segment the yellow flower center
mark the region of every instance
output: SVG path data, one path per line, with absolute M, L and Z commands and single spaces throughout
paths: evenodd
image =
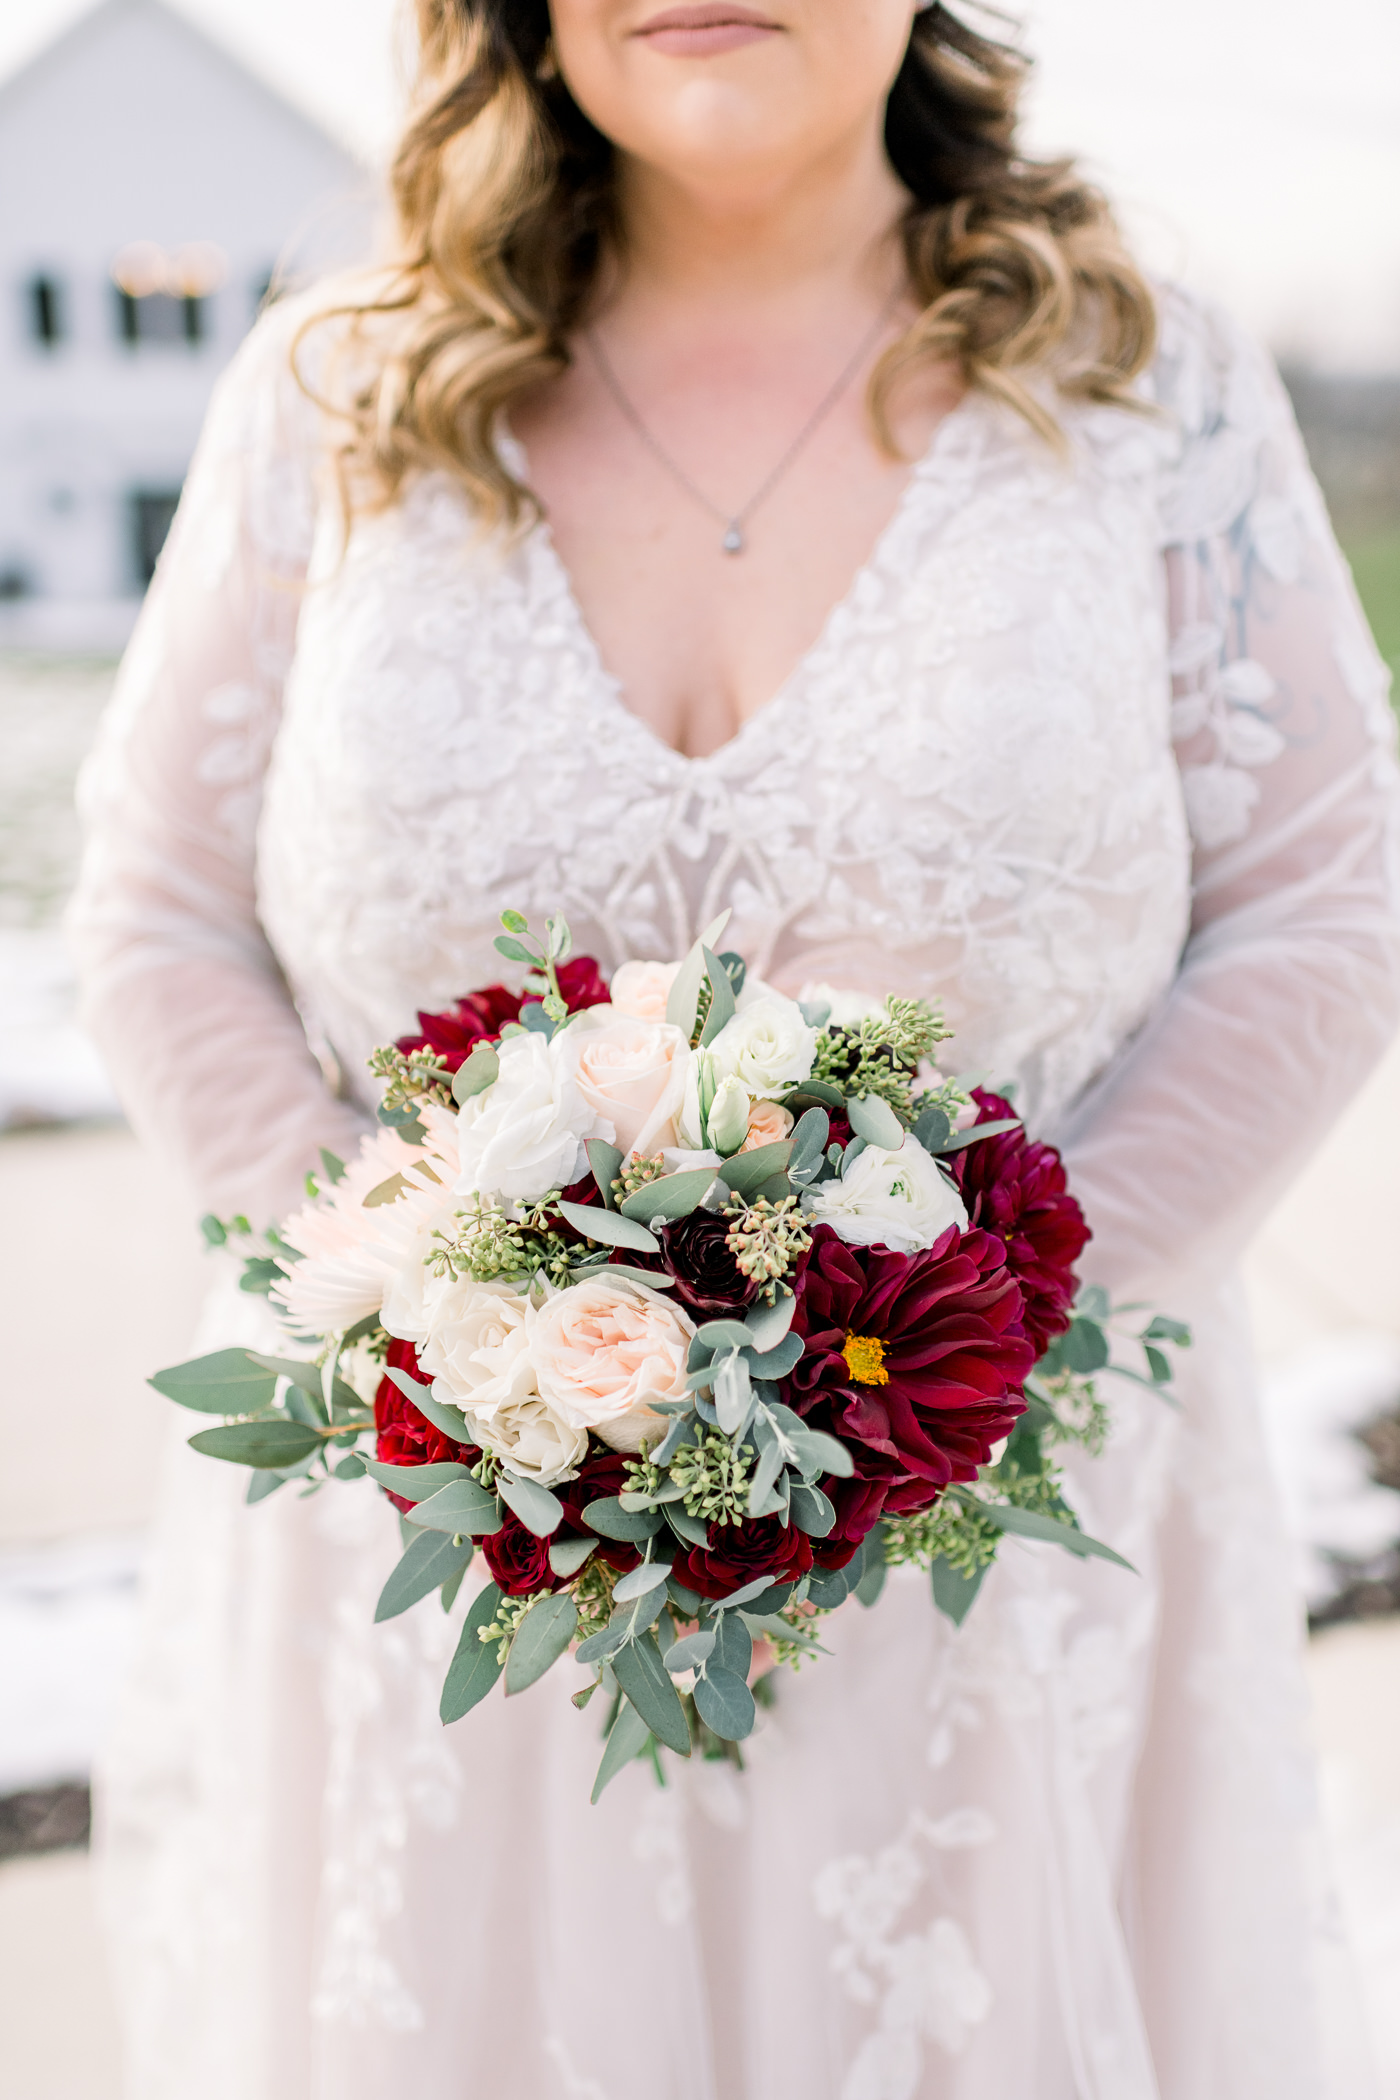
M 889 1382 L 889 1375 L 884 1366 L 885 1348 L 878 1338 L 847 1334 L 842 1353 L 853 1380 L 866 1385 L 881 1386 Z

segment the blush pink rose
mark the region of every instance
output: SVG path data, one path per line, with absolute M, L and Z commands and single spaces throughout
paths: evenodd
M 687 1349 L 696 1328 L 685 1312 L 645 1286 L 599 1279 L 570 1287 L 549 1297 L 531 1316 L 530 1351 L 539 1394 L 564 1422 L 593 1432 L 614 1450 L 636 1452 L 644 1439 L 654 1444 L 664 1435 L 667 1418 L 654 1412 L 649 1403 L 657 1399 L 684 1398 Z
M 741 1151 L 749 1151 L 784 1141 L 790 1134 L 794 1126 L 794 1119 L 790 1111 L 778 1103 L 765 1100 L 754 1101 L 750 1109 L 748 1127 Z
M 669 994 L 681 964 L 649 961 L 628 961 L 619 967 L 611 980 L 610 997 L 614 1011 L 640 1020 L 665 1022 Z
M 677 1144 L 676 1120 L 683 1103 L 691 1048 L 681 1031 L 665 1023 L 635 1019 L 607 1006 L 594 1008 L 576 1018 L 558 1039 L 577 1089 L 591 1109 L 614 1128 L 613 1141 L 623 1154 L 652 1157 Z

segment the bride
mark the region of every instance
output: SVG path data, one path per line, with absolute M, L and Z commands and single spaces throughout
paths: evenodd
M 76 917 L 92 1019 L 138 1126 L 181 1158 L 202 1206 L 266 1222 L 293 1206 L 319 1146 L 349 1150 L 372 1113 L 367 1051 L 493 975 L 498 912 L 561 910 L 601 965 L 681 953 L 715 912 L 764 978 L 941 998 L 965 1068 L 984 1069 L 1065 1152 L 1094 1230 L 1085 1273 L 1193 1323 L 1181 1412 L 1122 1387 L 1110 1451 L 1074 1475 L 1082 1518 L 1140 1572 L 1011 1545 L 960 1632 L 912 1575 L 830 1622 L 831 1661 L 782 1683 L 747 1767 L 632 1768 L 590 1809 L 597 1732 L 568 1705 L 568 1671 L 444 1733 L 435 1698 L 456 1630 L 433 1602 L 376 1629 L 372 1605 L 398 1549 L 393 1514 L 371 1486 L 244 1507 L 242 1473 L 174 1452 L 139 1665 L 105 1775 L 102 1837 L 135 2100 L 1266 2100 L 1362 2092 L 1314 1865 L 1298 1637 L 1231 1267 L 1255 1223 L 1376 1059 L 1397 1016 L 1396 793 L 1385 685 L 1274 373 L 1220 312 L 1143 280 L 1074 168 L 1021 159 L 1013 137 L 1021 64 L 948 7 L 903 0 L 419 0 L 423 79 L 394 170 L 399 259 L 388 271 L 273 308 L 225 378 L 83 791 L 91 845 Z M 268 1342 L 260 1305 L 225 1286 L 208 1310 L 204 1346 Z

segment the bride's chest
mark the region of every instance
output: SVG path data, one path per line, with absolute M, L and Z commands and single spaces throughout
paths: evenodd
M 455 493 L 427 480 L 395 511 L 359 524 L 343 557 L 327 550 L 306 599 L 260 835 L 261 891 L 270 931 L 294 972 L 310 917 L 362 957 L 391 938 L 408 981 L 452 991 L 469 955 L 485 957 L 502 907 L 564 909 L 603 958 L 681 952 L 713 908 L 734 907 L 733 938 L 758 968 L 797 970 L 801 954 L 859 947 L 877 973 L 897 956 L 925 958 L 920 974 L 943 975 L 952 956 L 1000 940 L 1042 958 L 1155 890 L 1163 909 L 1128 914 L 1164 954 L 1180 936 L 1187 852 L 1170 744 L 1162 579 L 1150 472 L 1133 458 L 1074 470 L 964 423 L 959 439 L 931 453 L 879 545 L 786 683 L 728 744 L 701 760 L 676 754 L 628 711 L 588 632 L 558 556 L 539 531 L 505 552 L 477 541 Z

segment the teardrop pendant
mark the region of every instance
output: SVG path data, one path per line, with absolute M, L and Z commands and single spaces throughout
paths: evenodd
M 726 554 L 737 555 L 745 551 L 745 541 L 743 533 L 737 522 L 732 522 L 722 538 L 722 549 Z

